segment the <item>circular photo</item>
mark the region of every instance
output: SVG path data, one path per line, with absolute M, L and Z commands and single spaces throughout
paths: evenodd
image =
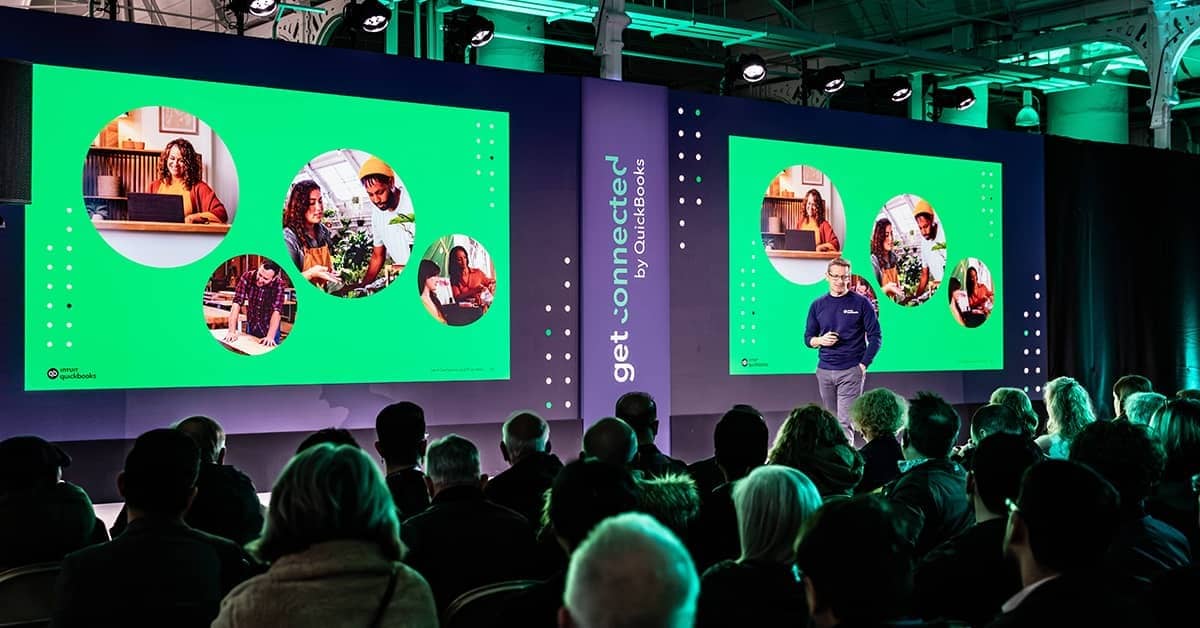
M 855 274 L 851 276 L 850 289 L 851 290 L 869 299 L 877 316 L 879 315 L 879 303 L 874 289 L 868 280 L 862 276 Z
M 990 316 L 993 310 L 995 298 L 994 287 L 989 268 L 979 259 L 968 257 L 959 262 L 948 280 L 949 305 L 954 320 L 965 327 L 974 328 L 983 324 Z
M 238 174 L 223 140 L 206 124 L 190 113 L 163 106 L 148 106 L 121 113 L 100 130 L 85 159 L 82 188 L 85 206 L 98 233 L 114 250 L 132 261 L 152 267 L 175 267 L 189 264 L 208 254 L 222 241 L 234 221 L 238 202 Z
M 427 249 L 421 259 L 417 276 L 417 288 L 423 305 L 430 315 L 442 323 L 454 326 L 468 325 L 482 317 L 492 305 L 497 289 L 495 269 L 490 255 L 481 243 L 466 235 L 455 234 L 439 238 Z
M 327 293 L 348 298 L 367 296 L 380 291 L 392 283 L 408 263 L 415 236 L 415 216 L 410 195 L 390 165 L 378 157 L 353 149 L 341 149 L 323 153 L 309 160 L 294 177 L 284 200 L 282 216 L 283 237 L 292 265 L 307 282 Z
M 828 261 L 840 256 L 845 242 L 845 213 L 840 194 L 832 182 L 822 171 L 807 165 L 796 165 L 780 171 L 771 181 L 763 197 L 760 215 L 760 230 L 767 257 L 775 269 L 787 280 L 803 286 L 823 281 Z
M 943 280 L 947 256 L 946 235 L 936 212 L 930 203 L 915 195 L 903 194 L 892 198 L 885 205 L 875 219 L 870 240 L 870 256 L 877 284 L 885 295 L 901 306 L 915 306 L 925 303 L 938 289 Z
M 230 351 L 242 355 L 258 355 L 269 352 L 287 339 L 294 325 L 297 308 L 296 293 L 290 277 L 277 262 L 261 255 L 241 255 L 227 260 L 214 270 L 205 286 L 203 297 L 203 311 L 206 324 L 214 339 Z

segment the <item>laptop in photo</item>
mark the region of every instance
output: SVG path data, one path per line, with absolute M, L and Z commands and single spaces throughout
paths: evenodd
M 816 251 L 816 232 L 808 230 L 787 230 L 785 233 L 784 249 L 796 251 Z
M 128 219 L 134 221 L 147 221 L 177 223 L 184 223 L 183 197 L 172 194 L 128 193 Z

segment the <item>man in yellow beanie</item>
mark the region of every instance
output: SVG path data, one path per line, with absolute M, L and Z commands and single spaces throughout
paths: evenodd
M 922 275 L 917 294 L 923 294 L 927 290 L 931 292 L 935 291 L 942 281 L 947 260 L 947 252 L 944 235 L 941 230 L 932 206 L 923 199 L 917 199 L 912 209 L 914 218 L 922 235 L 921 249 L 922 261 L 926 268 L 922 270 Z
M 361 285 L 373 283 L 384 264 L 387 257 L 395 264 L 404 267 L 410 256 L 414 238 L 414 214 L 411 200 L 397 184 L 395 174 L 391 167 L 379 158 L 372 156 L 364 162 L 359 171 L 358 175 L 368 197 L 375 206 L 371 213 L 371 225 L 374 249 Z

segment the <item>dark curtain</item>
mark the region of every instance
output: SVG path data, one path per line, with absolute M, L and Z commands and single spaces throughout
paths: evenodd
M 1196 243 L 1200 225 L 1200 157 L 1163 150 L 1046 137 L 1046 167 L 1047 325 L 1050 374 L 1075 376 L 1093 394 L 1101 415 L 1112 416 L 1111 388 L 1117 377 L 1134 372 L 1149 377 L 1157 391 L 1170 396 L 1181 387 L 1195 387 L 1200 379 L 1200 248 Z

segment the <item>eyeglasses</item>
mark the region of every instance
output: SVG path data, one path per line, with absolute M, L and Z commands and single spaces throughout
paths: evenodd
M 840 281 L 849 281 L 852 275 L 843 275 L 837 274 L 827 273 L 827 275 L 831 280 Z

